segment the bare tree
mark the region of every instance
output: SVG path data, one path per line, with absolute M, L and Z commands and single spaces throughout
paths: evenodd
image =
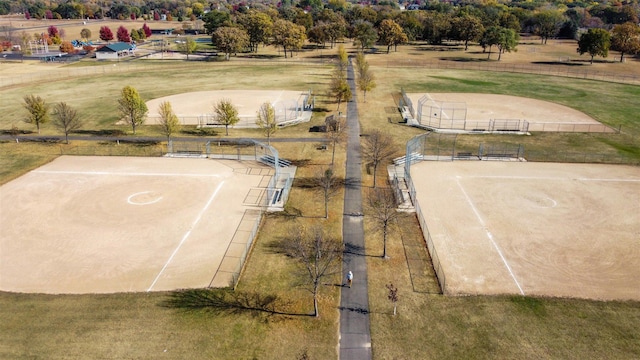
M 335 176 L 332 168 L 327 168 L 321 172 L 317 179 L 318 184 L 322 190 L 323 194 L 324 203 L 325 211 L 325 218 L 329 218 L 328 207 L 328 203 L 331 197 L 336 194 L 338 190 L 337 183 L 337 179 Z
M 388 233 L 394 221 L 398 218 L 400 214 L 397 210 L 396 200 L 391 188 L 374 188 L 369 191 L 367 199 L 368 214 L 375 222 L 375 226 L 383 235 L 383 252 L 382 257 L 387 258 L 386 248 Z
M 373 168 L 373 187 L 376 188 L 376 179 L 377 169 L 379 165 L 393 158 L 396 152 L 394 147 L 394 143 L 392 137 L 378 130 L 376 130 L 364 137 L 362 153 L 363 159 L 367 161 Z
M 229 99 L 221 99 L 218 103 L 214 105 L 214 113 L 216 114 L 218 122 L 225 125 L 226 135 L 228 135 L 228 127 L 236 124 L 239 120 L 238 112 L 237 108 L 233 105 Z
M 160 122 L 161 130 L 162 134 L 166 136 L 168 141 L 170 140 L 172 135 L 178 131 L 179 131 L 180 125 L 179 120 L 175 113 L 173 112 L 172 107 L 170 102 L 167 101 L 160 103 L 158 111 L 160 115 Z
M 64 101 L 55 105 L 53 113 L 54 118 L 53 123 L 57 128 L 64 132 L 65 136 L 65 140 L 67 144 L 69 143 L 68 134 L 72 131 L 79 129 L 83 124 L 78 115 L 77 110 L 68 105 Z
M 268 140 L 268 144 L 270 145 L 270 137 L 276 132 L 278 128 L 277 124 L 276 119 L 275 109 L 271 103 L 266 102 L 262 104 L 257 113 L 257 118 L 256 123 L 263 131 Z
M 332 121 L 330 121 L 326 124 L 327 128 L 325 134 L 326 138 L 332 142 L 332 158 L 331 165 L 334 165 L 335 153 L 336 147 L 338 143 L 341 143 L 346 140 L 347 133 L 346 131 L 347 129 L 346 120 L 339 117 L 336 120 L 335 116 Z
M 303 269 L 301 276 L 304 280 L 313 296 L 314 308 L 314 316 L 319 317 L 318 300 L 318 295 L 323 279 L 334 276 L 340 271 L 341 258 L 343 250 L 343 245 L 341 239 L 331 238 L 325 234 L 322 227 L 316 226 L 309 229 L 300 226 L 292 228 L 285 242 L 285 247 L 288 255 L 297 261 L 298 265 Z

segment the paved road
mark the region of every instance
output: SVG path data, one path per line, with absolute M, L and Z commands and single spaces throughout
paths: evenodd
M 353 67 L 350 61 L 347 73 L 348 81 L 354 95 L 353 100 L 347 103 L 347 123 L 348 129 L 345 196 L 343 222 L 343 240 L 345 244 L 345 252 L 343 262 L 343 269 L 346 278 L 346 272 L 352 271 L 354 275 L 352 288 L 342 287 L 340 310 L 340 359 L 349 360 L 372 359 L 368 298 L 367 275 L 367 270 L 364 245 L 364 234 L 362 209 L 360 138 L 359 140 L 360 130 L 357 107 L 357 103 L 355 99 L 356 89 L 354 79 Z

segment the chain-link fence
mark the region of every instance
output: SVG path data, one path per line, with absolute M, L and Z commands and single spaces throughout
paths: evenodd
M 640 85 L 640 76 L 630 74 L 618 73 L 612 73 L 582 69 L 569 66 L 564 67 L 560 66 L 533 64 L 511 64 L 494 62 L 490 63 L 468 62 L 440 61 L 398 59 L 392 61 L 388 61 L 386 65 L 389 68 L 394 68 L 415 67 L 423 70 L 427 69 L 444 70 L 469 70 L 499 72 L 520 73 L 541 75 L 603 81 L 636 85 Z

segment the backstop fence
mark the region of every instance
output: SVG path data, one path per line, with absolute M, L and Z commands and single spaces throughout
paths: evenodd
M 439 128 L 457 129 L 459 128 L 464 129 L 464 125 L 467 117 L 467 107 L 465 102 L 451 102 L 437 101 L 433 99 L 427 94 L 425 94 L 419 99 L 417 109 L 417 115 L 414 117 L 421 125 L 430 127 Z

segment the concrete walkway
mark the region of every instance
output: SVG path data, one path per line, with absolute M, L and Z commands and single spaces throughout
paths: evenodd
M 352 65 L 350 61 L 347 73 L 348 82 L 353 95 L 353 100 L 347 103 L 347 122 L 348 130 L 344 209 L 343 220 L 343 239 L 345 246 L 345 251 L 343 261 L 343 275 L 346 279 L 347 271 L 352 271 L 354 275 L 352 288 L 342 287 L 340 310 L 340 359 L 349 360 L 372 359 L 369 313 L 366 260 L 365 256 L 361 182 L 360 132 L 356 96 L 356 89 Z

